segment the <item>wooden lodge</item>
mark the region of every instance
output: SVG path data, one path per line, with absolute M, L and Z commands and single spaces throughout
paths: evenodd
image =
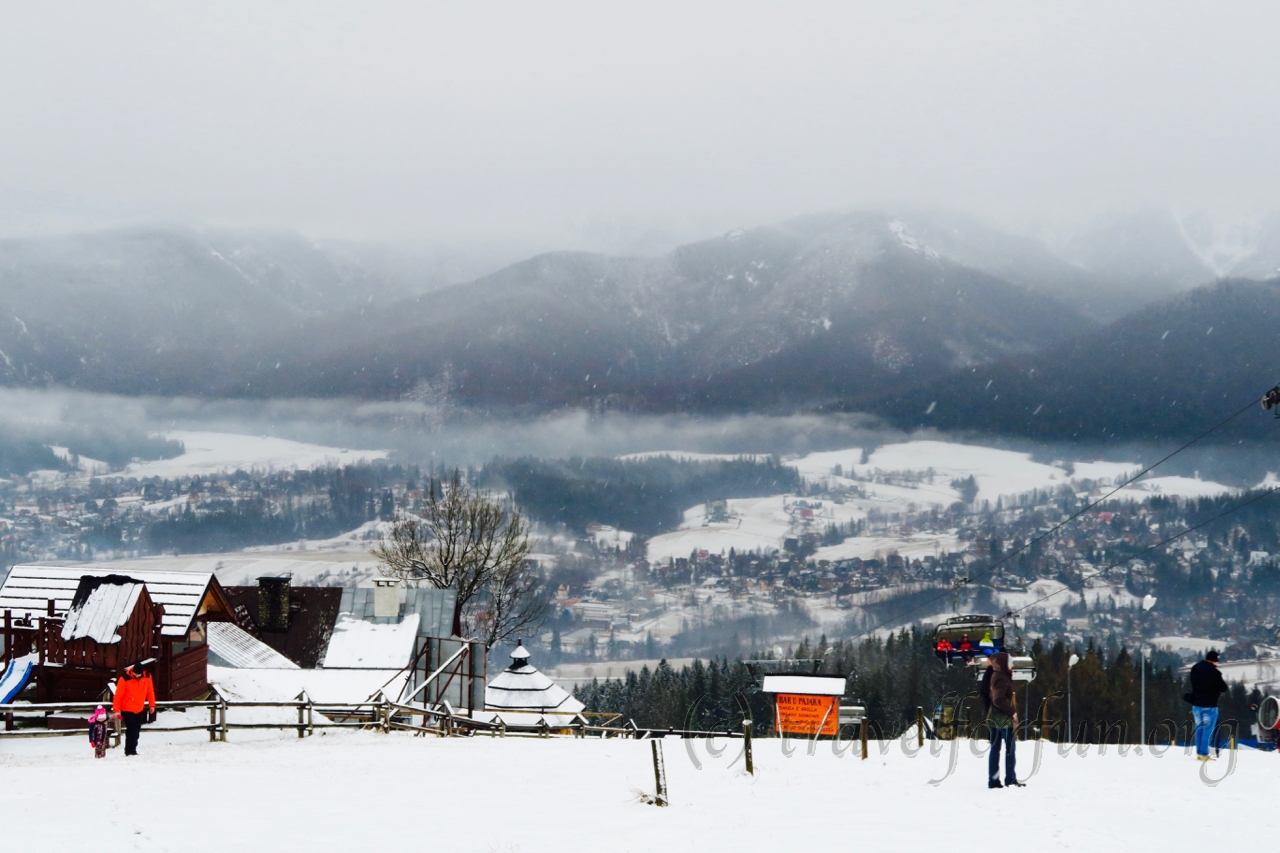
M 129 665 L 150 659 L 158 700 L 193 699 L 207 694 L 207 624 L 211 621 L 237 621 L 223 589 L 211 573 L 130 571 L 120 575 L 99 569 L 15 565 L 0 590 L 4 661 L 34 653 L 37 701 L 95 701 Z

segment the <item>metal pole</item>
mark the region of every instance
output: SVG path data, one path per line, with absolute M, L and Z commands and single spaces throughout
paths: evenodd
M 1142 743 L 1146 745 L 1145 703 L 1145 656 L 1146 658 L 1145 648 L 1140 648 L 1141 684 L 1141 731 Z

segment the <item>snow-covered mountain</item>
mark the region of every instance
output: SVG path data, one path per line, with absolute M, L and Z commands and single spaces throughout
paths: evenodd
M 442 395 L 469 405 L 621 405 L 645 408 L 708 407 L 743 408 L 822 401 L 1024 352 L 1094 327 L 1089 320 L 1048 297 L 948 259 L 901 218 L 879 212 L 807 216 L 777 226 L 737 231 L 653 258 L 616 258 L 580 253 L 554 253 L 536 257 L 482 279 L 379 309 L 308 323 L 274 363 L 252 371 L 246 385 L 261 394 Z

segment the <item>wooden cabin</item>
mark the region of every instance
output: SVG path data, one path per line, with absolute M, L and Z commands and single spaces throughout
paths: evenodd
M 207 622 L 237 620 L 222 588 L 212 573 L 130 571 L 118 574 L 98 568 L 15 566 L 0 589 L 0 602 L 5 660 L 31 653 L 38 654 L 35 676 L 38 701 L 93 701 L 131 664 L 154 657 L 152 670 L 158 700 L 199 698 L 207 694 Z

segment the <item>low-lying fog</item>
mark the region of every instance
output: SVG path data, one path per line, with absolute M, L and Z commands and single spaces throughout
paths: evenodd
M 278 437 L 336 447 L 389 450 L 394 460 L 425 465 L 463 465 L 484 463 L 496 456 L 535 456 L 545 458 L 616 455 L 665 450 L 712 453 L 770 453 L 784 456 L 851 447 L 871 448 L 912 439 L 929 438 L 986 445 L 1032 453 L 1035 460 L 1106 460 L 1151 464 L 1177 449 L 1181 442 L 1098 445 L 1051 444 L 931 432 L 908 433 L 885 428 L 868 416 L 836 414 L 752 415 L 721 416 L 595 414 L 574 410 L 522 417 L 489 417 L 478 413 L 454 412 L 447 418 L 417 403 L 303 399 L 270 401 L 124 397 L 60 390 L 0 389 L 0 429 L 51 444 L 69 429 L 131 434 L 194 430 Z M 1211 445 L 1192 447 L 1161 468 L 1161 474 L 1197 475 L 1235 486 L 1254 486 L 1270 471 L 1280 471 L 1280 446 L 1252 444 Z

